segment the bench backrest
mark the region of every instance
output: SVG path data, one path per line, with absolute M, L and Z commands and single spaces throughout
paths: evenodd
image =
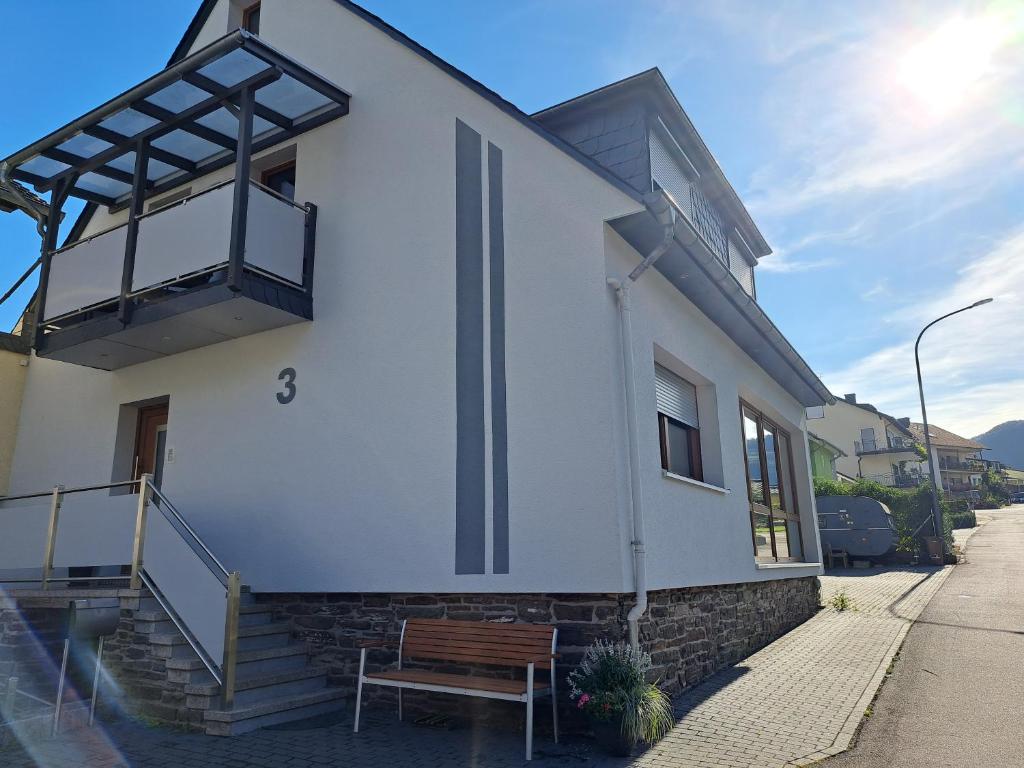
M 551 626 L 514 623 L 500 623 L 436 619 L 407 619 L 404 626 L 401 653 L 402 659 L 410 659 L 503 666 L 524 667 L 532 660 L 537 669 L 550 669 L 557 636 L 557 629 Z

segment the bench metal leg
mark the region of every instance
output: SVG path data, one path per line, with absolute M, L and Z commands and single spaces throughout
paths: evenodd
M 550 690 L 552 709 L 552 716 L 554 736 L 554 741 L 557 745 L 559 741 L 559 731 L 557 705 L 556 676 L 555 665 L 554 660 L 552 660 L 550 672 Z
M 526 705 L 527 709 L 526 716 L 526 761 L 532 760 L 533 715 L 534 703 L 534 663 L 530 662 L 527 666 L 527 676 Z
M 367 649 L 363 648 L 361 651 L 358 676 L 357 695 L 355 705 L 354 728 L 354 732 L 358 734 L 359 728 L 359 724 L 361 705 L 361 698 L 364 672 Z
M 399 721 L 403 721 L 403 689 L 399 687 L 398 692 L 398 717 Z

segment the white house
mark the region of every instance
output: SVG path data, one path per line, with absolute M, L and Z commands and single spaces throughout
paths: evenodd
M 820 410 L 821 417 L 810 422 L 809 430 L 841 450 L 835 462 L 836 472 L 847 478 L 865 478 L 888 486 L 911 487 L 918 485 L 923 477 L 927 477 L 927 469 L 922 470 L 916 441 L 908 418 L 896 418 L 880 411 L 870 404 L 859 402 L 855 394 L 848 394 L 830 406 Z
M 821 567 L 805 434 L 805 407 L 833 402 L 830 393 L 760 308 L 755 293 L 756 263 L 771 250 L 658 70 L 645 72 L 530 116 L 358 6 L 336 0 L 206 0 L 165 70 L 6 159 L 12 179 L 91 202 L 60 248 L 55 222 L 49 231 L 26 380 L 9 482 L 11 496 L 49 495 L 0 503 L 0 569 L 37 581 L 46 551 L 52 584 L 121 575 L 128 564 L 179 620 L 199 661 L 168 663 L 168 691 L 197 669 L 230 686 L 239 657 L 231 633 L 232 579 L 217 571 L 238 572 L 257 606 L 289 625 L 282 643 L 304 642 L 348 694 L 361 638 L 397 632 L 404 615 L 556 622 L 569 663 L 594 637 L 634 638 L 652 650 L 663 682 L 674 691 L 757 649 L 814 613 Z M 262 709 L 209 708 L 205 726 L 259 724 L 277 701 L 301 714 L 329 701 L 323 690 L 281 693 L 268 685 Z M 136 536 L 138 485 L 106 486 L 152 472 L 159 492 L 143 523 L 144 555 Z M 62 500 L 54 547 L 48 547 L 48 511 Z

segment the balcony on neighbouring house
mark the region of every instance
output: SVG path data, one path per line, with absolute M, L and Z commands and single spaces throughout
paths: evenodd
M 886 440 L 880 440 L 876 438 L 871 438 L 860 440 L 855 440 L 855 451 L 857 455 L 888 453 L 916 453 L 915 442 L 911 439 L 888 434 Z
M 968 459 L 964 460 L 948 457 L 940 457 L 939 465 L 942 470 L 957 472 L 971 472 L 980 473 L 986 471 L 986 466 L 983 461 L 974 459 Z
M 311 202 L 301 205 L 251 179 L 253 156 L 346 115 L 350 95 L 241 29 L 184 58 L 126 92 L 4 160 L 11 176 L 51 195 L 31 338 L 40 357 L 111 370 L 312 318 L 312 284 L 317 210 Z M 127 222 L 57 248 L 62 207 L 70 196 L 116 211 L 127 210 Z M 164 194 L 204 186 L 208 188 L 151 211 Z M 210 186 L 211 173 L 234 164 L 233 179 Z

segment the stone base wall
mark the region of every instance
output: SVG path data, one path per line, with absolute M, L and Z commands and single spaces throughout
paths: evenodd
M 140 632 L 136 624 L 136 610 L 125 608 L 123 603 L 119 623 L 115 634 L 105 639 L 103 662 L 111 677 L 118 685 L 106 692 L 108 701 L 114 697 L 117 706 L 129 715 L 141 716 L 186 730 L 201 731 L 203 711 L 187 707 L 184 682 L 175 681 L 167 668 L 167 658 L 152 644 L 149 632 Z
M 570 730 L 581 725 L 568 699 L 565 676 L 580 661 L 587 646 L 597 640 L 626 641 L 628 637 L 627 615 L 634 602 L 633 594 L 406 594 L 354 593 L 298 594 L 269 593 L 256 595 L 257 601 L 273 606 L 276 619 L 291 621 L 297 636 L 308 642 L 313 662 L 330 668 L 330 683 L 355 690 L 362 640 L 387 640 L 397 648 L 403 619 L 420 617 L 502 622 L 515 621 L 556 625 L 559 629 L 558 696 L 562 725 Z M 811 617 L 819 606 L 819 585 L 816 576 L 763 582 L 663 590 L 649 593 L 649 609 L 639 624 L 643 646 L 653 654 L 653 677 L 672 696 L 747 656 Z M 458 696 L 404 692 L 404 704 L 409 717 L 440 712 L 456 717 L 520 724 L 524 716 L 523 705 Z M 395 707 L 397 694 L 393 689 L 370 686 L 363 691 L 365 705 Z M 367 672 L 393 668 L 398 654 L 387 650 L 370 650 Z M 547 700 L 539 700 L 535 722 L 541 732 L 550 726 Z M 516 674 L 505 669 L 476 670 L 472 673 Z M 449 664 L 444 671 L 461 671 Z

